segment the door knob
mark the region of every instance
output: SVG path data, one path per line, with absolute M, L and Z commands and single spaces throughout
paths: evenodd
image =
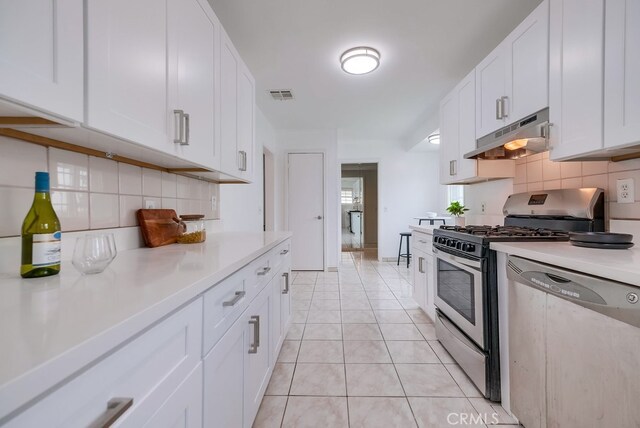
M 318 215 L 316 218 L 319 220 L 323 219 L 322 218 L 322 216 Z

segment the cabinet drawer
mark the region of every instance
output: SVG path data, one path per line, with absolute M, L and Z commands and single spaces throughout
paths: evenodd
M 413 243 L 412 247 L 420 251 L 422 251 L 428 254 L 432 254 L 432 236 L 427 234 L 413 231 L 412 236 L 412 243 Z
M 245 286 L 246 280 L 245 278 L 249 272 L 246 268 L 229 277 L 215 286 L 204 294 L 204 335 L 203 356 L 207 353 L 219 340 L 233 323 L 240 315 L 246 307 L 250 299 Z
M 202 329 L 202 299 L 198 299 L 159 323 L 44 397 L 9 421 L 4 427 L 87 427 L 104 415 L 109 401 L 117 397 L 132 399 L 132 405 L 117 419 L 117 425 L 123 427 L 139 427 L 141 421 L 147 422 L 158 409 L 158 405 L 164 402 L 197 365 L 201 357 Z
M 270 252 L 270 259 L 272 263 L 273 271 L 279 270 L 290 258 L 290 241 L 286 241 L 275 248 Z
M 270 280 L 275 273 L 271 251 L 270 253 L 265 254 L 251 263 L 244 269 L 246 281 L 246 290 L 250 300 L 254 298 Z

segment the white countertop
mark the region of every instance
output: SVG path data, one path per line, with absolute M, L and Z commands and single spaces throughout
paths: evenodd
M 409 229 L 412 230 L 419 232 L 426 233 L 432 235 L 434 229 L 438 229 L 441 225 L 409 225 Z
M 640 248 L 636 247 L 626 250 L 610 250 L 576 247 L 567 242 L 523 242 L 517 243 L 511 242 L 499 243 L 494 241 L 491 245 L 491 249 L 501 252 L 526 258 L 588 274 L 634 285 L 640 286 Z
M 257 233 L 209 233 L 206 243 L 185 245 L 176 244 L 157 248 L 144 248 L 120 252 L 112 264 L 102 274 L 81 276 L 69 262 L 63 262 L 61 273 L 52 277 L 24 280 L 16 272 L 0 273 L 0 411 L 0 419 L 17 404 L 23 404 L 31 391 L 49 388 L 190 300 L 291 236 L 290 232 L 263 232 Z

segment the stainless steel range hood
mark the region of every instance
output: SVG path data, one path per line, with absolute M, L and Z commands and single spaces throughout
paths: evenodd
M 541 152 L 548 150 L 547 132 L 549 116 L 549 110 L 546 108 L 516 122 L 502 128 L 477 140 L 476 143 L 476 150 L 463 155 L 465 159 L 514 159 Z

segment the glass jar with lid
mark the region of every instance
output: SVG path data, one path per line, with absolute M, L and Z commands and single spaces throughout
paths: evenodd
M 177 242 L 183 244 L 200 243 L 206 241 L 206 233 L 204 215 L 196 214 L 192 214 L 188 215 L 182 215 L 180 218 L 180 224 L 182 225 L 182 229 L 177 238 Z

